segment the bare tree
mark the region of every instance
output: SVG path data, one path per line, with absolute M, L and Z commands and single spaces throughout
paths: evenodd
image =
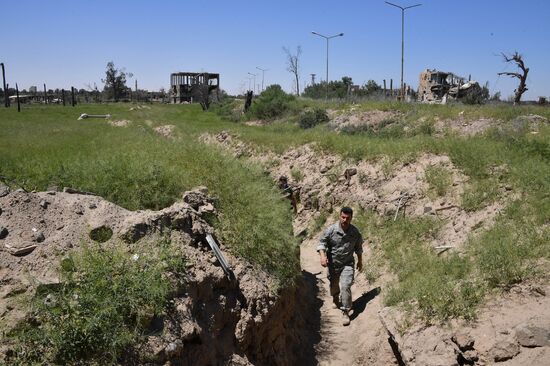
M 526 81 L 529 70 L 530 69 L 525 67 L 522 55 L 520 55 L 517 51 L 512 55 L 507 55 L 502 52 L 502 56 L 505 62 L 514 62 L 521 72 L 502 72 L 497 75 L 505 75 L 518 78 L 520 81 L 519 86 L 514 90 L 515 94 L 514 101 L 514 105 L 519 104 L 523 93 L 529 89 L 526 86 Z
M 293 74 L 296 84 L 296 95 L 298 96 L 300 95 L 299 82 L 299 72 L 300 70 L 299 65 L 299 61 L 302 51 L 301 46 L 297 46 L 296 52 L 294 55 L 287 47 L 283 47 L 283 51 L 285 52 L 287 59 L 287 71 Z

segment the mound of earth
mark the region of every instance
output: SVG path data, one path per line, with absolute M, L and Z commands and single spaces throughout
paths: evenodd
M 105 245 L 123 245 L 131 252 L 138 249 L 143 240 L 151 240 L 161 234 L 168 236 L 190 263 L 183 293 L 174 294 L 166 315 L 138 349 L 138 364 L 208 365 L 217 364 L 233 364 L 237 365 L 262 364 L 293 365 L 301 362 L 308 354 L 304 341 L 304 321 L 298 307 L 306 306 L 303 299 L 299 299 L 296 288 L 283 289 L 281 293 L 273 293 L 276 283 L 269 275 L 236 258 L 220 243 L 224 255 L 233 269 L 233 276 L 227 276 L 205 241 L 205 235 L 213 232 L 213 228 L 202 219 L 205 214 L 215 214 L 215 210 L 204 189 L 186 192 L 182 200 L 160 211 L 129 211 L 95 195 L 76 193 L 72 190 L 30 193 L 20 190 L 14 192 L 4 189 L 0 201 L 0 322 L 3 328 L 2 337 L 21 321 L 25 321 L 28 310 L 25 305 L 39 287 L 59 283 L 57 267 L 65 254 L 86 242 L 101 242 Z M 0 339 L 0 364 L 13 352 L 7 339 Z
M 175 127 L 174 125 L 163 125 L 154 128 L 154 131 L 160 135 L 166 138 L 173 138 Z
M 365 128 L 369 128 L 376 131 L 385 126 L 395 122 L 400 117 L 400 113 L 396 111 L 392 111 L 370 110 L 371 111 L 357 112 L 353 111 L 338 115 L 331 119 L 328 124 L 329 128 L 339 131 L 344 131 L 350 129 Z
M 111 126 L 118 127 L 127 127 L 130 123 L 131 125 L 131 121 L 127 120 L 119 120 L 115 121 L 109 121 L 109 123 Z
M 409 366 L 426 366 L 447 365 L 451 366 L 468 365 L 491 365 L 496 363 L 511 366 L 536 365 L 541 366 L 550 364 L 550 297 L 546 296 L 550 290 L 550 285 L 521 285 L 513 288 L 511 292 L 500 298 L 493 300 L 482 308 L 475 324 L 459 321 L 455 321 L 446 328 L 420 325 L 410 327 L 403 333 L 404 315 L 394 308 L 385 308 L 380 311 L 379 315 L 399 352 L 402 364 Z
M 290 182 L 299 193 L 301 204 L 294 225 L 296 234 L 305 232 L 313 218 L 318 216 L 320 212 L 330 212 L 343 205 L 358 206 L 384 216 L 394 217 L 398 215 L 427 216 L 435 216 L 446 222 L 432 243 L 433 247 L 449 247 L 459 252 L 471 233 L 484 230 L 491 227 L 504 206 L 504 201 L 515 197 L 513 188 L 507 185 L 498 186 L 498 191 L 503 200 L 491 204 L 476 211 L 468 211 L 462 208 L 461 198 L 464 188 L 468 186 L 469 178 L 453 165 L 448 156 L 427 154 L 422 155 L 412 162 L 402 163 L 391 163 L 387 160 L 382 159 L 376 162 L 349 162 L 336 155 L 319 152 L 313 144 L 305 145 L 288 151 L 279 156 L 272 153 L 260 153 L 227 132 L 223 132 L 214 137 L 207 135 L 202 137 L 204 142 L 219 144 L 228 149 L 236 156 L 246 156 L 266 166 L 272 178 L 276 180 L 282 175 L 288 177 Z M 435 167 L 443 169 L 451 175 L 450 185 L 443 196 L 432 195 L 426 179 L 426 170 Z

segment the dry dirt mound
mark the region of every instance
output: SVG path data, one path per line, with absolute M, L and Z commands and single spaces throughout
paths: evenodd
M 471 136 L 483 133 L 492 128 L 503 129 L 510 129 L 516 131 L 529 131 L 534 134 L 538 133 L 539 128 L 543 125 L 548 124 L 548 119 L 540 115 L 530 114 L 518 117 L 508 122 L 504 122 L 499 120 L 488 118 L 481 118 L 472 120 L 464 119 L 462 110 L 459 114 L 457 118 L 442 120 L 437 120 L 434 125 L 435 131 L 437 135 L 442 135 L 449 131 L 462 136 Z
M 163 125 L 161 126 L 155 127 L 154 130 L 157 133 L 166 138 L 173 138 L 174 136 L 175 126 L 173 125 Z
M 396 217 L 397 215 L 434 216 L 443 220 L 444 224 L 432 244 L 435 247 L 444 247 L 459 251 L 472 232 L 480 232 L 492 226 L 495 219 L 505 206 L 502 202 L 496 202 L 476 211 L 467 211 L 461 207 L 461 196 L 470 179 L 453 165 L 448 156 L 424 154 L 411 163 L 392 163 L 384 159 L 374 162 L 348 162 L 338 156 L 320 152 L 311 144 L 292 149 L 279 156 L 272 153 L 260 154 L 253 148 L 226 132 L 222 132 L 216 136 L 205 135 L 201 138 L 204 142 L 218 144 L 229 150 L 237 157 L 246 156 L 257 162 L 264 164 L 275 181 L 280 175 L 288 176 L 290 183 L 298 190 L 300 198 L 299 213 L 294 223 L 296 233 L 301 233 L 307 229 L 312 219 L 322 212 L 330 212 L 344 204 L 361 207 L 389 217 Z M 451 181 L 445 195 L 437 196 L 432 193 L 426 177 L 427 170 L 435 167 L 445 170 L 450 176 Z M 501 197 L 512 197 L 514 193 L 511 187 L 502 185 L 498 187 Z
M 349 129 L 360 128 L 369 128 L 376 131 L 385 126 L 395 122 L 400 117 L 400 113 L 396 111 L 392 111 L 370 110 L 372 111 L 357 112 L 351 111 L 334 117 L 328 124 L 329 127 L 337 131 L 341 131 Z
M 131 124 L 131 121 L 127 120 L 118 120 L 116 121 L 109 121 L 109 123 L 111 126 L 118 127 L 126 127 Z
M 182 201 L 160 211 L 129 211 L 97 196 L 75 193 L 70 188 L 63 192 L 48 192 L 28 193 L 20 190 L 0 196 L 0 284 L 0 323 L 6 332 L 26 317 L 27 310 L 25 304 L 40 285 L 59 283 L 57 268 L 59 261 L 67 252 L 85 242 L 99 241 L 106 245 L 125 245 L 130 252 L 138 249 L 142 240 L 151 240 L 160 234 L 168 235 L 190 264 L 183 293 L 174 294 L 166 315 L 138 352 L 137 358 L 145 357 L 150 364 L 208 365 L 226 362 L 234 364 L 267 364 L 294 365 L 307 355 L 303 340 L 303 321 L 299 315 L 296 290 L 291 288 L 280 294 L 273 293 L 274 283 L 269 276 L 231 255 L 221 243 L 221 248 L 233 269 L 234 278 L 227 276 L 204 240 L 206 234 L 214 231 L 201 217 L 205 212 L 214 213 L 215 209 L 203 190 L 186 192 Z M 0 364 L 10 351 L 10 345 L 0 338 Z
M 537 365 L 541 366 L 550 364 L 550 298 L 546 295 L 550 290 L 550 285 L 538 286 L 522 285 L 512 289 L 510 293 L 487 304 L 481 311 L 475 325 L 457 321 L 446 328 L 434 326 L 410 326 L 403 334 L 404 315 L 394 308 L 384 308 L 380 313 L 380 317 L 396 345 L 404 365 L 411 366 L 462 365 L 490 365 L 496 363 L 503 365 Z

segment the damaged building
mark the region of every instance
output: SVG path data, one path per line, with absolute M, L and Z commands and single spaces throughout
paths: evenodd
M 478 82 L 465 79 L 450 72 L 446 72 L 427 69 L 420 74 L 418 93 L 418 100 L 422 102 L 431 103 L 444 103 L 449 99 L 458 100 L 473 94 L 478 94 L 481 92 L 481 88 Z
M 170 75 L 170 95 L 172 103 L 193 103 L 197 102 L 202 104 L 204 103 L 208 104 L 211 95 L 217 95 L 219 88 L 219 73 L 214 73 L 202 72 L 198 73 L 194 72 L 177 72 Z

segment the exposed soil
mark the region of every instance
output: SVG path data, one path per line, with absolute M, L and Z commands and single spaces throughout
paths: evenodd
M 479 320 L 474 323 L 456 322 L 445 325 L 413 325 L 397 308 L 383 308 L 382 301 L 383 292 L 388 276 L 383 274 L 374 284 L 367 281 L 363 274 L 358 274 L 353 288 L 354 300 L 351 325 L 347 327 L 341 325 L 340 311 L 333 309 L 325 272 L 315 251 L 319 232 L 309 232 L 312 220 L 319 217 L 321 211 L 330 212 L 343 205 L 351 205 L 393 217 L 400 214 L 416 216 L 435 215 L 445 223 L 431 245 L 460 252 L 469 237 L 492 226 L 496 218 L 510 199 L 517 198 L 511 186 L 499 185 L 499 200 L 472 213 L 462 209 L 460 197 L 470 181 L 446 156 L 422 155 L 412 162 L 391 164 L 387 161 L 355 163 L 344 161 L 338 156 L 323 154 L 312 145 L 292 149 L 279 156 L 272 153 L 258 154 L 254 149 L 225 131 L 217 136 L 202 136 L 202 141 L 221 145 L 235 156 L 245 156 L 264 165 L 274 180 L 285 174 L 300 193 L 301 202 L 294 224 L 295 235 L 310 234 L 301 247 L 301 262 L 305 277 L 316 283 L 314 292 L 320 316 L 320 337 L 315 344 L 315 364 L 328 365 L 488 365 L 498 362 L 507 365 L 543 365 L 550 363 L 550 302 L 548 285 L 524 285 L 504 296 L 491 301 L 479 311 Z M 445 168 L 451 173 L 452 183 L 448 191 L 441 198 L 430 194 L 425 174 L 427 168 L 435 165 Z M 369 259 L 370 254 L 367 246 L 364 256 Z
M 131 124 L 131 121 L 127 120 L 118 120 L 114 121 L 109 121 L 109 124 L 115 127 L 126 127 Z
M 387 111 L 375 110 L 360 112 L 356 112 L 353 110 L 340 114 L 330 113 L 329 116 L 331 120 L 328 125 L 333 130 L 340 131 L 352 128 L 370 127 L 374 132 L 389 124 L 396 122 L 401 114 L 396 111 Z
M 175 127 L 174 125 L 163 125 L 154 128 L 154 131 L 160 135 L 166 138 L 173 138 Z
M 312 297 L 300 298 L 298 288 L 289 288 L 280 293 L 274 293 L 275 283 L 271 277 L 247 263 L 232 256 L 220 242 L 220 246 L 233 270 L 234 279 L 227 276 L 204 240 L 206 233 L 213 233 L 213 229 L 200 217 L 206 213 L 213 214 L 215 209 L 203 190 L 186 192 L 182 200 L 161 211 L 129 211 L 94 195 L 79 193 L 73 190 L 28 193 L 21 190 L 10 193 L 4 186 L 0 199 L 0 284 L 0 321 L 3 331 L 0 335 L 0 363 L 8 362 L 13 346 L 5 336 L 17 323 L 26 319 L 29 301 L 38 287 L 59 283 L 57 268 L 61 258 L 70 250 L 76 249 L 85 242 L 100 241 L 102 246 L 125 245 L 130 253 L 138 253 L 141 242 L 153 240 L 160 234 L 168 235 L 189 264 L 184 288 L 178 290 L 170 301 L 166 317 L 152 322 L 147 342 L 136 349 L 134 358 L 124 364 L 144 364 L 146 358 L 149 364 L 194 365 L 230 364 L 241 365 L 255 364 L 276 365 L 311 364 L 313 348 L 307 346 L 312 334 L 316 334 L 315 320 L 311 324 L 302 318 L 302 308 L 309 308 Z

